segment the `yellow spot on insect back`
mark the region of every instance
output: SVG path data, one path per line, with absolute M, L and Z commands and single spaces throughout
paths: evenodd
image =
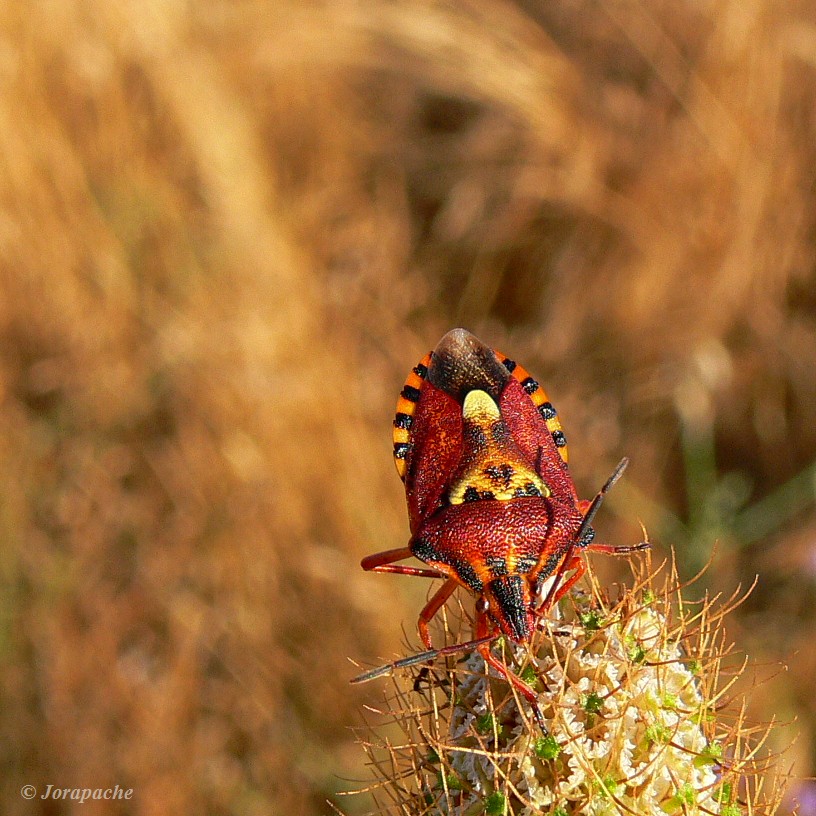
M 463 435 L 464 448 L 460 470 L 454 480 L 449 493 L 449 500 L 453 505 L 483 499 L 493 499 L 503 501 L 529 496 L 550 496 L 549 489 L 519 449 L 501 417 L 499 407 L 490 395 L 480 390 L 473 390 L 466 395 L 463 405 L 464 430 Z
M 490 422 L 494 422 L 500 419 L 500 412 L 498 407 L 490 395 L 481 390 L 472 390 L 466 396 L 463 405 L 463 417 L 465 421 L 470 421 L 481 425 Z

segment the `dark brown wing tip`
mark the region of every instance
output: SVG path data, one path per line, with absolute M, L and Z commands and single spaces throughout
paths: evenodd
M 462 328 L 456 328 L 445 334 L 434 349 L 428 376 L 430 382 L 462 403 L 468 392 L 478 389 L 486 391 L 497 401 L 510 375 L 507 370 L 497 358 L 493 350 L 484 344 L 470 332 Z

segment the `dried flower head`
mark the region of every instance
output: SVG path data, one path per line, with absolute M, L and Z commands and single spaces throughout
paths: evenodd
M 474 653 L 441 667 L 396 677 L 387 712 L 401 733 L 399 738 L 363 742 L 380 781 L 373 790 L 381 812 L 413 814 L 541 814 L 605 816 L 609 814 L 771 814 L 780 805 L 781 785 L 767 781 L 768 757 L 759 758 L 768 729 L 749 726 L 743 706 L 727 697 L 742 668 L 724 639 L 723 618 L 738 602 L 736 595 L 722 604 L 710 599 L 688 603 L 674 569 L 652 571 L 649 559 L 634 565 L 635 581 L 612 601 L 593 583 L 591 591 L 574 593 L 525 648 L 499 641 L 495 647 L 523 678 L 538 690 L 549 733 L 540 732 L 521 698 Z

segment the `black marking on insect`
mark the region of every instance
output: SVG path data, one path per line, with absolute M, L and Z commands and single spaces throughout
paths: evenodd
M 413 417 L 408 414 L 399 412 L 395 416 L 394 423 L 394 427 L 407 430 L 410 430 L 413 423 Z
M 417 558 L 427 563 L 440 562 L 440 555 L 428 540 L 423 538 L 418 538 L 412 541 L 412 549 Z
M 538 487 L 531 482 L 527 482 L 523 487 L 518 487 L 514 492 L 514 497 L 520 498 L 523 497 L 540 497 L 542 494 Z
M 489 585 L 493 596 L 505 613 L 514 638 L 521 641 L 529 639 L 531 633 L 523 589 L 524 585 L 524 580 L 520 574 L 514 574 L 501 577 L 491 581 Z
M 584 548 L 589 546 L 593 541 L 595 539 L 596 533 L 593 527 L 589 526 L 588 525 L 582 537 L 576 542 L 576 546 L 580 548 Z
M 500 556 L 495 556 L 485 558 L 485 564 L 494 576 L 504 576 L 508 574 L 508 567 L 506 559 Z
M 458 559 L 452 559 L 450 565 L 456 572 L 465 584 L 476 592 L 481 593 L 484 587 L 483 583 L 478 576 L 476 571 L 472 565 L 466 561 Z
M 488 491 L 480 491 L 472 485 L 466 488 L 463 495 L 463 502 L 472 502 L 482 500 L 490 500 L 495 498 L 494 492 Z
M 509 486 L 516 469 L 506 463 L 499 465 L 491 465 L 484 469 L 484 473 L 495 483 L 502 483 L 506 490 Z

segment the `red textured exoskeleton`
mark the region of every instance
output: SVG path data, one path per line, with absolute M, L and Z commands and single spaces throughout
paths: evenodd
M 486 346 L 464 329 L 454 329 L 413 369 L 399 398 L 394 426 L 394 456 L 405 485 L 412 537 L 408 546 L 363 558 L 362 569 L 445 579 L 419 615 L 418 631 L 428 651 L 365 673 L 352 682 L 367 681 L 394 668 L 409 665 L 469 647 L 477 649 L 487 663 L 495 668 L 528 700 L 539 723 L 544 726 L 535 691 L 491 653 L 490 644 L 501 633 L 517 644 L 529 642 L 540 614 L 564 596 L 586 570 L 583 552 L 627 553 L 646 545 L 619 549 L 593 543 L 592 519 L 605 493 L 627 465 L 623 460 L 593 502 L 579 500 L 567 467 L 566 441 L 555 411 L 539 384 L 519 365 Z M 433 651 L 428 624 L 459 585 L 477 593 L 475 639 L 468 643 Z M 413 555 L 430 568 L 395 564 Z M 555 578 L 546 597 L 542 598 L 542 585 L 549 578 Z

